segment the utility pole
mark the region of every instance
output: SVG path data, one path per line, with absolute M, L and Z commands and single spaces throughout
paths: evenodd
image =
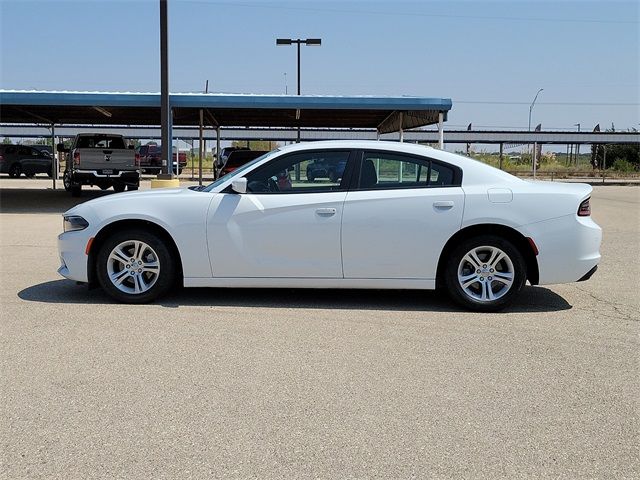
M 161 142 L 162 144 L 161 157 L 164 175 L 158 175 L 158 179 L 165 179 L 169 180 L 173 178 L 171 134 L 170 130 L 171 118 L 169 91 L 169 75 L 168 52 L 168 15 L 167 0 L 160 0 L 160 43 L 161 77 Z

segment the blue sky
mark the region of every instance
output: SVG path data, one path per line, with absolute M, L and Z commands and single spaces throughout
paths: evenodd
M 526 128 L 530 103 L 539 88 L 543 88 L 533 113 L 533 125 L 542 122 L 544 128 L 592 128 L 598 122 L 604 129 L 614 123 L 618 129 L 640 126 L 640 34 L 639 28 L 640 2 L 584 1 L 505 1 L 501 2 L 415 1 L 254 1 L 169 0 L 170 91 L 200 91 L 208 78 L 211 91 L 237 93 L 285 93 L 285 72 L 289 93 L 295 93 L 296 77 L 295 47 L 275 47 L 275 37 L 322 38 L 322 47 L 302 47 L 302 92 L 309 94 L 350 95 L 410 95 L 452 98 L 454 105 L 446 128 L 462 126 Z M 0 89 L 135 91 L 159 91 L 159 9 L 157 0 L 105 1 L 64 1 L 0 0 Z

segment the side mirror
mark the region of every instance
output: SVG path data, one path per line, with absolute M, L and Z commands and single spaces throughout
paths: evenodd
M 238 178 L 233 180 L 231 184 L 231 187 L 234 192 L 241 194 L 245 194 L 247 191 L 247 179 L 244 177 L 240 178 Z
M 70 150 L 64 147 L 64 143 L 58 143 L 56 147 L 57 152 L 62 153 L 68 153 L 69 151 Z

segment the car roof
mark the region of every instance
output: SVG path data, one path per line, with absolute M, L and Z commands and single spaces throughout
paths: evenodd
M 437 160 L 458 166 L 463 169 L 463 184 L 470 184 L 483 183 L 490 179 L 500 182 L 518 182 L 522 180 L 503 171 L 469 157 L 464 156 L 427 146 L 413 143 L 369 140 L 326 140 L 293 144 L 278 148 L 280 152 L 299 152 L 322 149 L 358 149 L 387 151 L 425 156 Z

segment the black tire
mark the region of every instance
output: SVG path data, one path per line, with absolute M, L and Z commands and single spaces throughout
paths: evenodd
M 70 172 L 67 170 L 65 170 L 62 178 L 64 189 L 69 193 L 72 189 L 73 183 L 72 181 Z
M 82 192 L 82 188 L 81 184 L 72 184 L 70 190 L 72 197 L 80 197 Z
M 22 168 L 20 164 L 16 163 L 12 165 L 11 166 L 8 172 L 10 177 L 13 178 L 19 178 L 22 172 Z
M 483 312 L 494 312 L 503 309 L 515 299 L 525 284 L 526 278 L 526 264 L 521 253 L 509 240 L 493 235 L 481 235 L 463 241 L 454 248 L 449 255 L 449 259 L 444 271 L 444 278 L 448 294 L 457 303 L 471 310 Z M 475 266 L 471 261 L 462 260 L 473 250 L 481 264 Z M 497 262 L 489 263 L 490 257 L 493 252 L 497 253 L 496 259 L 503 258 Z M 459 280 L 459 273 L 463 278 L 468 277 L 466 290 Z M 511 280 L 509 286 L 504 282 Z M 505 253 L 504 258 L 498 252 Z M 493 296 L 497 297 L 493 300 L 489 299 Z
M 109 296 L 121 302 L 134 304 L 147 303 L 167 293 L 175 283 L 177 268 L 172 255 L 164 239 L 152 232 L 134 228 L 126 230 L 115 232 L 102 243 L 96 259 L 96 276 L 101 286 Z M 145 257 L 159 263 L 159 269 L 155 283 L 152 283 L 153 276 L 146 278 L 152 284 L 149 289 L 141 293 L 128 293 L 115 286 L 109 275 L 109 266 L 111 261 L 112 269 L 114 264 L 109 258 L 113 250 L 121 244 L 134 241 L 143 242 L 152 250 L 144 250 L 149 256 Z M 126 273 L 127 267 L 122 263 L 120 272 L 125 272 L 125 280 L 119 283 L 128 289 L 134 288 L 136 281 Z M 132 250 L 125 250 L 126 246 L 123 251 L 131 255 L 135 255 Z M 147 275 L 143 271 L 142 275 Z
M 24 172 L 25 177 L 30 179 L 35 177 L 35 173 L 31 171 L 28 170 Z
M 128 191 L 134 191 L 138 190 L 139 186 L 137 185 L 128 185 L 127 188 Z
M 114 183 L 113 186 L 114 191 L 119 193 L 124 191 L 126 187 L 127 186 L 123 183 L 119 182 L 118 183 Z

